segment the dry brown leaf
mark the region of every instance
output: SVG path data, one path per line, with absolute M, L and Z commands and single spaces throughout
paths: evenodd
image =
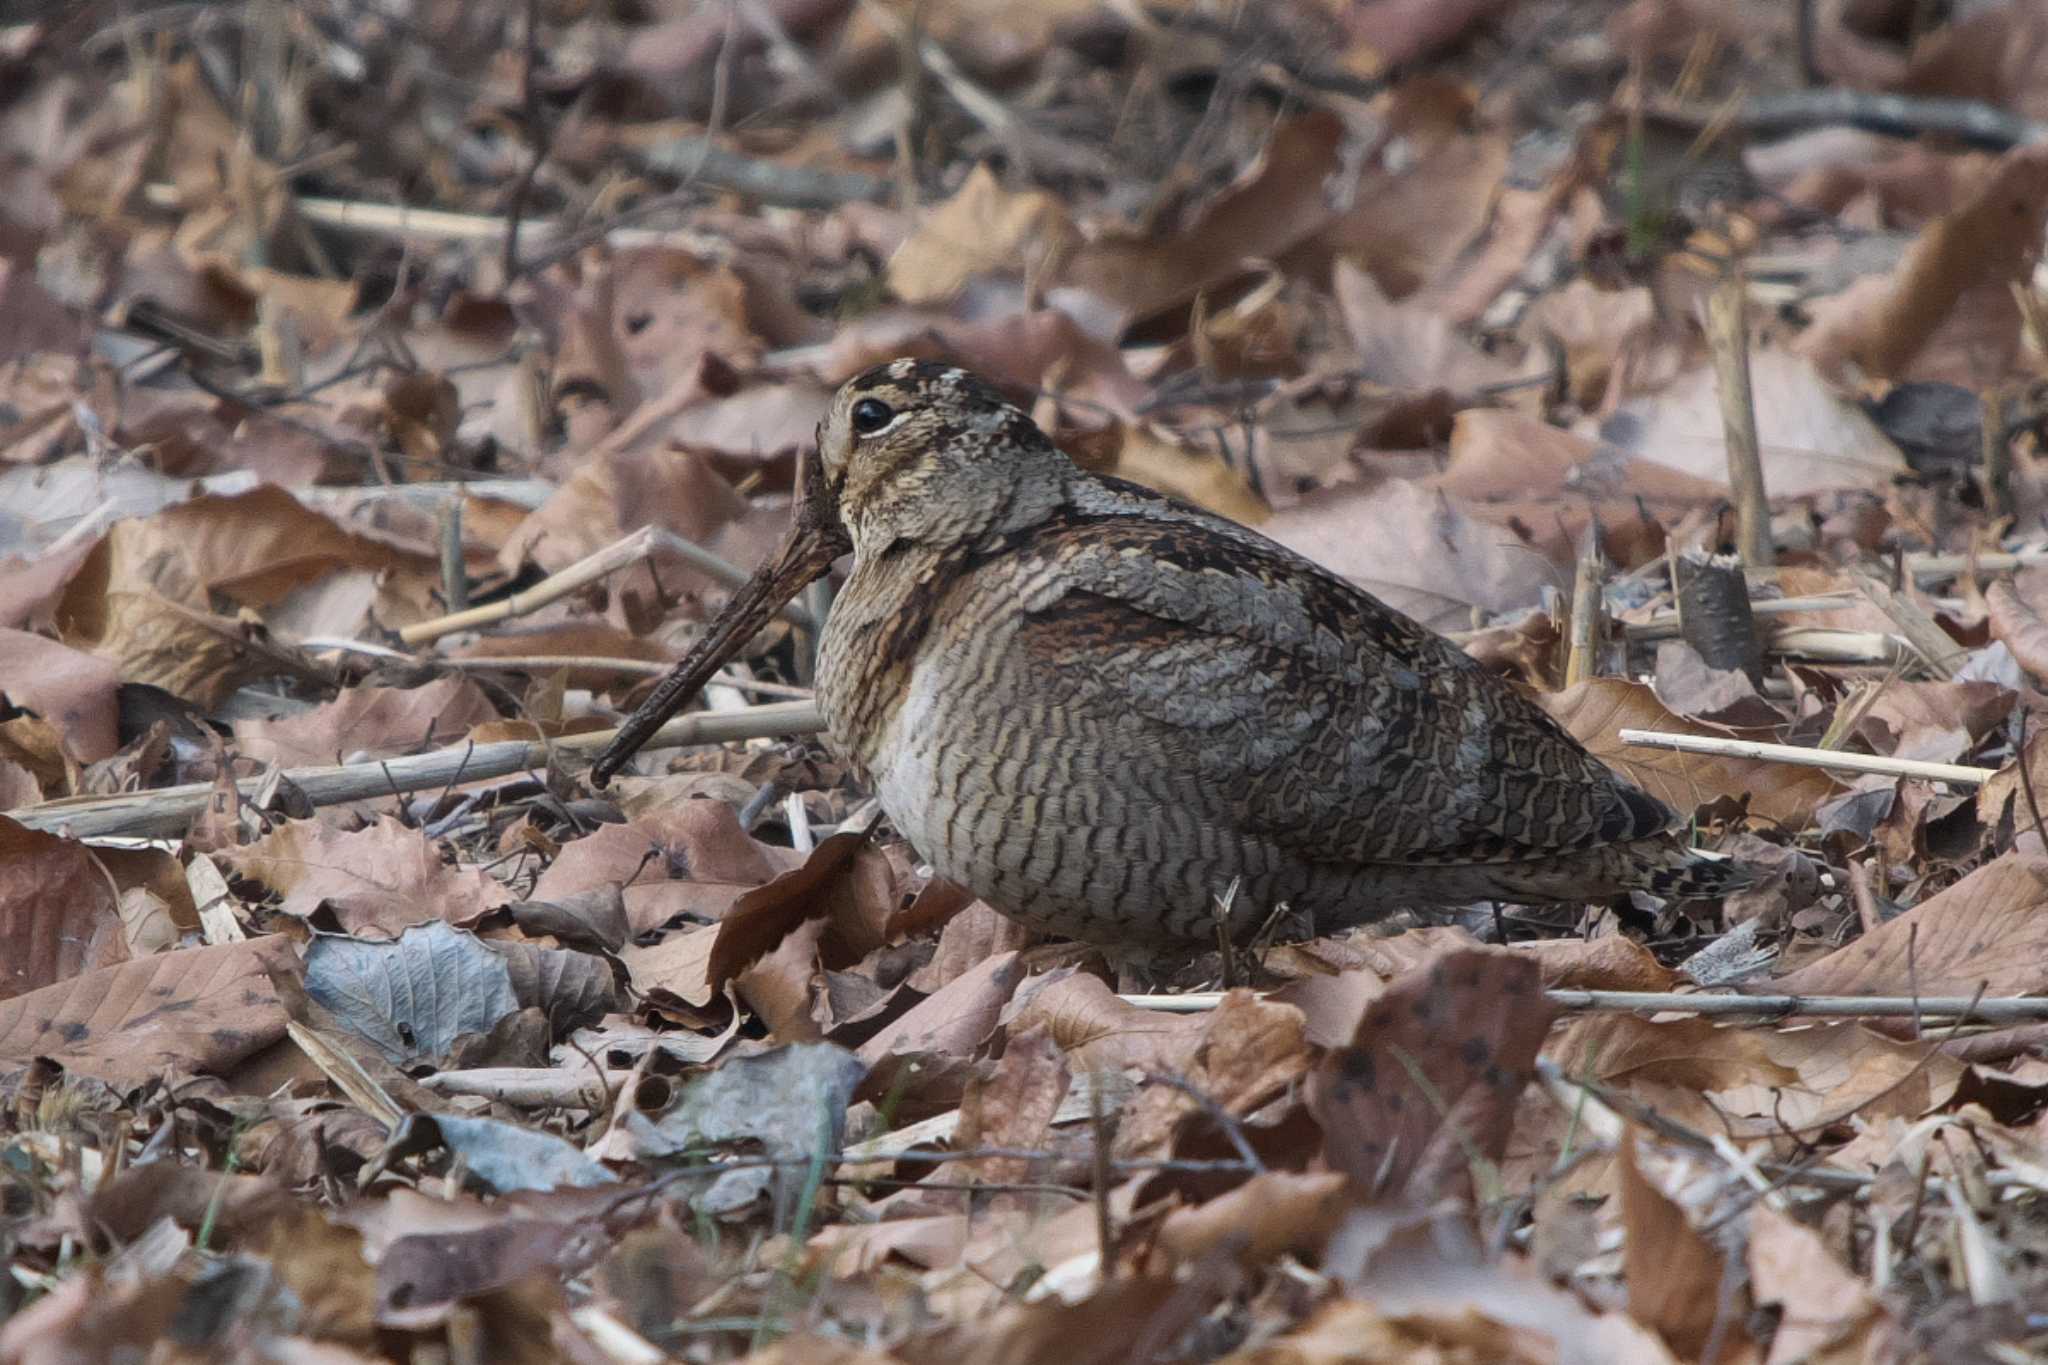
M 415 688 L 350 687 L 332 702 L 277 719 L 246 719 L 235 721 L 236 747 L 249 758 L 286 767 L 313 766 L 417 752 L 457 743 L 475 726 L 498 719 L 497 709 L 474 680 L 448 676 Z
M 2007 152 L 1972 194 L 1916 237 L 1892 279 L 1837 299 L 1809 305 L 1815 319 L 1796 345 L 1824 371 L 1852 364 L 1859 376 L 1900 378 L 1949 321 L 1980 313 L 1972 328 L 1979 348 L 1998 352 L 1972 367 L 1981 381 L 1997 381 L 2019 345 L 2020 313 L 2010 285 L 2023 278 L 2040 251 L 2044 217 L 2048 215 L 2048 149 L 2030 145 Z M 1973 376 L 1967 372 L 1946 377 L 1963 381 Z
M 1522 947 L 1538 961 L 1545 989 L 1609 990 L 1659 992 L 1672 990 L 1680 979 L 1678 973 L 1660 963 L 1648 950 L 1634 940 L 1617 934 L 1607 934 L 1591 939 L 1563 939 L 1539 941 Z
M 1468 395 L 1490 386 L 1505 384 L 1519 377 L 1516 368 L 1478 348 L 1441 314 L 1413 303 L 1395 304 L 1375 279 L 1347 259 L 1337 262 L 1331 287 L 1358 358 L 1356 377 L 1393 389 L 1419 391 L 1443 388 Z
M 1895 1021 L 1875 1020 L 1865 1023 L 1842 1023 L 1759 1033 L 1764 1051 L 1776 1065 L 1792 1069 L 1799 1078 L 1795 1085 L 1782 1086 L 1761 1077 L 1713 1093 L 1712 1099 L 1733 1137 L 1770 1139 L 1788 1130 L 1811 1134 L 1854 1119 L 1875 1124 L 1895 1115 L 1912 1120 L 1950 1104 L 1965 1076 L 1966 1066 L 1922 1039 L 1888 1037 L 1877 1030 Z M 1909 1034 L 1911 1023 L 1906 1020 L 1897 1031 Z
M 1329 1326 L 1314 1338 L 1327 1355 L 1310 1359 L 1354 1362 L 1338 1325 L 1348 1325 L 1372 1342 L 1371 1322 L 1383 1317 L 1401 1325 L 1389 1359 L 1409 1361 L 1412 1351 L 1442 1352 L 1462 1363 L 1508 1361 L 1547 1365 L 1567 1357 L 1578 1365 L 1676 1365 L 1678 1359 L 1659 1338 L 1620 1312 L 1596 1312 L 1572 1289 L 1551 1284 L 1528 1257 L 1486 1255 L 1459 1221 L 1410 1210 L 1361 1209 L 1334 1239 L 1323 1266 L 1353 1297 L 1332 1302 Z M 1251 1365 L 1258 1357 L 1237 1356 L 1232 1365 Z
M 2009 820 L 2012 832 L 2029 834 L 2048 849 L 2048 831 L 2038 827 L 2034 812 L 2036 804 L 2042 808 L 2042 819 L 2048 819 L 2048 733 L 2030 724 L 2025 749 L 2019 758 L 2004 765 L 1979 786 L 1976 802 L 1977 819 L 1988 829 L 1999 832 Z
M 1256 1174 L 1237 1188 L 1197 1206 L 1175 1210 L 1160 1226 L 1155 1245 L 1171 1261 L 1182 1266 L 1194 1263 L 1221 1247 L 1249 1269 L 1264 1265 L 1286 1252 L 1314 1262 L 1325 1241 L 1354 1202 L 1349 1178 L 1341 1172 L 1266 1172 Z
M 1883 489 L 1908 468 L 1898 448 L 1852 400 L 1833 389 L 1806 359 L 1774 350 L 1756 350 L 1751 357 L 1751 378 L 1766 488 L 1774 499 L 1840 488 Z M 1602 425 L 1600 435 L 1641 462 L 1674 470 L 1725 489 L 1728 474 L 1719 396 L 1712 366 L 1701 364 L 1662 391 L 1626 404 Z
M 1749 797 L 1749 810 L 1798 831 L 1810 822 L 1816 805 L 1836 794 L 1836 784 L 1822 770 L 1725 756 L 1692 754 L 1623 745 L 1616 734 L 1628 728 L 1727 738 L 1730 733 L 1693 723 L 1666 710 L 1648 686 L 1616 678 L 1595 678 L 1557 693 L 1539 695 L 1538 700 L 1560 725 L 1597 757 L 1681 813 L 1720 797 Z M 1776 735 L 1766 732 L 1742 737 L 1775 741 Z
M 844 830 L 831 835 L 814 849 L 803 865 L 743 894 L 722 918 L 707 968 L 711 987 L 720 989 L 781 942 L 786 935 L 807 920 L 824 920 L 823 946 L 828 966 L 849 967 L 885 941 L 885 925 L 897 905 L 893 873 L 884 854 L 871 847 L 865 831 Z
M 94 763 L 111 756 L 118 749 L 116 693 L 120 678 L 108 661 L 24 631 L 0 629 L 0 698 L 45 719 L 62 734 L 68 754 L 81 763 Z
M 1280 124 L 1258 160 L 1169 241 L 1107 228 L 1078 248 L 1062 278 L 1064 285 L 1086 291 L 1097 303 L 1092 312 L 1106 305 L 1125 327 L 1245 273 L 1249 261 L 1275 258 L 1315 235 L 1336 217 L 1323 185 L 1339 168 L 1344 126 L 1334 114 L 1316 110 Z
M 1988 586 L 1984 592 L 1992 638 L 2004 643 L 2022 667 L 2038 681 L 2048 678 L 2048 621 L 2042 614 L 2042 600 L 2048 574 L 2038 567 L 2021 571 L 2012 582 L 1998 581 Z
M 1345 373 L 1334 375 L 1312 373 L 1282 383 L 1257 404 L 1247 423 L 1246 449 L 1235 457 L 1255 470 L 1265 495 L 1283 507 L 1318 488 L 1347 481 L 1371 450 L 1437 447 L 1453 424 L 1456 399 L 1442 387 L 1392 388 Z
M 970 1082 L 961 1105 L 957 1144 L 963 1149 L 983 1147 L 1041 1151 L 1048 1146 L 1051 1123 L 1071 1085 L 1072 1075 L 1061 1050 L 1044 1029 L 1036 1028 L 1023 1033 L 1011 1030 L 993 1075 Z M 959 1177 L 994 1185 L 1013 1184 L 1029 1180 L 1034 1163 L 1030 1158 L 991 1156 L 964 1163 Z
M 270 983 L 267 964 L 277 962 L 296 969 L 296 956 L 286 939 L 273 935 L 241 942 L 178 950 L 89 972 L 0 1003 L 0 1069 L 11 1070 L 46 1055 L 73 1072 L 130 1088 L 167 1075 L 221 1074 L 284 1036 L 286 1016 Z
M 1472 1196 L 1476 1165 L 1500 1161 L 1520 1093 L 1533 1073 L 1534 1060 L 1557 1010 L 1543 996 L 1537 964 L 1507 949 L 1455 948 L 1397 978 L 1368 1006 L 1349 1045 L 1332 1052 L 1316 1070 L 1309 1101 L 1325 1133 L 1325 1160 L 1348 1175 L 1361 1195 L 1424 1207 L 1449 1194 Z
M 1619 1088 L 1645 1104 L 1704 1131 L 1720 1131 L 1723 1122 L 1720 1109 L 1702 1097 L 1709 1092 L 1733 1091 L 1743 1087 L 1790 1089 L 1800 1084 L 1798 1070 L 1774 1059 L 1762 1038 L 1752 1031 L 1719 1027 L 1714 1021 L 1698 1017 L 1654 1022 L 1632 1015 L 1584 1015 L 1568 1021 L 1542 1049 L 1568 1077 L 1588 1079 Z
M 647 525 L 660 526 L 750 569 L 765 552 L 768 538 L 747 550 L 745 526 L 757 515 L 778 528 L 785 514 L 755 514 L 702 456 L 663 448 L 605 451 L 601 457 L 582 461 L 541 507 L 532 512 L 506 540 L 498 556 L 501 569 L 512 575 L 528 560 L 553 573 Z M 688 562 L 660 549 L 650 562 L 667 590 L 709 591 L 718 584 Z M 644 564 L 615 576 L 608 583 L 614 595 L 632 591 L 650 600 L 658 599 L 658 583 Z M 737 538 L 739 549 L 727 544 L 727 535 Z
M 609 322 L 641 395 L 661 395 L 693 384 L 706 360 L 749 369 L 765 347 L 754 331 L 749 313 L 749 288 L 739 274 L 727 266 L 709 263 L 686 251 L 658 247 L 620 252 L 611 266 L 617 303 Z
M 1145 1070 L 1177 1077 L 1193 1091 L 1160 1084 L 1147 1085 L 1127 1109 L 1116 1140 L 1119 1155 L 1141 1157 L 1166 1154 L 1186 1133 L 1197 1131 L 1214 1140 L 1211 1105 L 1229 1115 L 1243 1116 L 1297 1090 L 1312 1066 L 1303 1017 L 1294 1007 L 1259 999 L 1246 990 L 1225 993 L 1215 1012 L 1196 1029 L 1184 1031 L 1178 1040 L 1156 1035 L 1152 1043 L 1180 1043 L 1179 1056 L 1167 1051 L 1162 1064 Z M 1071 1061 L 1079 1063 L 1072 1048 L 1067 1048 Z
M 1640 1129 L 1631 1128 L 1621 1147 L 1621 1215 L 1626 1234 L 1623 1273 L 1631 1317 L 1660 1334 L 1678 1356 L 1698 1360 L 1711 1340 L 1721 1347 L 1716 1359 L 1749 1358 L 1746 1295 L 1716 1293 L 1725 1281 L 1724 1252 L 1695 1226 L 1685 1207 L 1662 1188 L 1660 1179 L 1646 1171 L 1654 1145 Z M 1657 1172 L 1678 1186 L 1691 1174 L 1689 1157 L 1672 1154 L 1654 1162 Z
M 1020 272 L 1028 285 L 1055 276 L 1080 239 L 1061 200 L 1040 190 L 1011 191 L 1003 186 L 986 163 L 977 165 L 953 196 L 925 214 L 914 231 L 891 258 L 886 277 L 895 296 L 910 304 L 942 303 L 957 294 L 979 276 Z
M 1981 988 L 1990 997 L 2048 992 L 2048 860 L 2013 853 L 1997 859 L 1855 941 L 1778 980 L 1777 987 L 1793 994 L 1969 995 Z
M 1074 1067 L 1092 1070 L 1122 1070 L 1134 1067 L 1148 1071 L 1170 1071 L 1180 1068 L 1206 1024 L 1199 1016 L 1175 1017 L 1128 1004 L 1096 976 L 1067 969 L 1054 971 L 1032 980 L 1020 994 L 1006 1023 L 1012 1030 L 1046 1029 Z
M 14 811 L 40 802 L 45 795 L 34 774 L 26 766 L 0 755 L 0 812 Z
M 1558 1359 L 1557 1340 L 1538 1328 L 1522 1327 L 1470 1307 L 1460 1312 L 1448 1306 L 1441 1313 L 1385 1312 L 1370 1298 L 1336 1298 L 1324 1303 L 1297 1327 L 1263 1344 L 1223 1358 L 1225 1365 L 1364 1365 L 1368 1362 L 1444 1362 L 1453 1365 L 1550 1365 Z M 1633 1358 L 1646 1363 L 1658 1357 L 1640 1355 Z
M 287 821 L 253 844 L 219 852 L 243 876 L 260 882 L 284 898 L 279 911 L 308 920 L 325 911 L 343 933 L 396 939 L 405 928 L 438 919 L 462 928 L 473 924 L 487 912 L 514 899 L 509 889 L 481 869 L 444 863 L 437 847 L 420 832 L 387 815 L 365 830 L 338 833 L 313 820 Z
M 1366 927 L 1344 936 L 1276 947 L 1264 959 L 1270 972 L 1295 978 L 1267 998 L 1295 1006 L 1304 1013 L 1306 1038 L 1321 1047 L 1342 1047 L 1353 1038 L 1366 1006 L 1383 994 L 1386 983 L 1451 949 L 1480 946 L 1472 934 L 1456 926 L 1417 927 L 1387 938 Z
M 1059 1362 L 1063 1365 L 1116 1365 L 1129 1359 L 1154 1315 L 1167 1312 L 1176 1289 L 1173 1280 L 1147 1277 L 1118 1277 L 1078 1304 L 1067 1304 L 1055 1299 L 1033 1304 L 1010 1304 L 969 1322 L 952 1320 L 938 1330 L 906 1341 L 893 1352 L 906 1365 L 1009 1365 L 1013 1362 Z
M 82 773 L 82 767 L 66 755 L 62 738 L 56 728 L 38 717 L 21 716 L 0 723 L 0 756 L 29 773 L 46 797 L 53 798 L 76 793 Z
M 763 884 L 801 861 L 793 850 L 771 848 L 746 834 L 733 807 L 721 801 L 690 799 L 646 812 L 622 824 L 606 824 L 589 834 L 566 842 L 531 890 L 532 899 L 557 900 L 608 885 L 624 885 L 628 912 L 638 931 L 653 928 L 684 907 L 710 912 L 718 918 L 743 890 Z M 703 894 L 692 895 L 679 885 L 663 885 L 674 876 L 702 886 Z
M 809 1244 L 836 1276 L 849 1276 L 876 1269 L 893 1257 L 924 1269 L 937 1269 L 958 1264 L 969 1240 L 969 1217 L 965 1212 L 894 1218 L 875 1224 L 838 1223 L 819 1231 Z
M 1024 974 L 1015 952 L 992 956 L 967 974 L 955 979 L 888 1026 L 858 1050 L 861 1059 L 876 1067 L 889 1055 L 916 1052 L 965 1056 L 987 1038 Z
M 0 1001 L 76 977 L 82 971 L 111 966 L 129 958 L 116 886 L 87 845 L 32 829 L 0 816 Z
M 1470 503 L 1411 481 L 1389 481 L 1366 490 L 1348 487 L 1320 491 L 1275 514 L 1260 527 L 1264 534 L 1352 581 L 1396 609 L 1438 630 L 1464 629 L 1471 624 L 1473 607 L 1503 613 L 1534 604 L 1544 581 L 1570 586 L 1566 565 L 1478 516 Z
M 348 530 L 308 507 L 282 488 L 264 484 L 239 495 L 202 495 L 144 519 L 119 522 L 81 574 L 85 591 L 150 591 L 192 607 L 207 607 L 214 593 L 240 605 L 262 608 L 281 600 L 292 591 L 346 568 L 418 573 L 438 579 L 438 564 L 426 546 L 406 548 Z M 91 605 L 68 594 L 63 612 L 71 618 L 89 618 Z
M 263 646 L 237 622 L 150 592 L 109 592 L 92 602 L 88 611 L 63 620 L 65 640 L 109 660 L 125 682 L 151 684 L 205 710 L 215 707 L 241 685 L 274 672 L 315 671 L 302 662 L 295 668 L 276 666 L 286 653 Z
M 1331 255 L 1351 260 L 1371 274 L 1391 298 L 1405 299 L 1439 282 L 1461 261 L 1487 225 L 1509 163 L 1510 139 L 1497 129 L 1481 127 L 1470 88 L 1446 76 L 1424 75 L 1400 84 L 1384 112 L 1384 132 L 1358 172 L 1349 211 L 1289 258 L 1287 265 L 1307 268 Z M 1437 13 L 1448 14 L 1460 6 L 1440 6 Z
M 1100 404 L 1112 414 L 1131 418 L 1152 391 L 1132 374 L 1123 352 L 1088 331 L 1064 310 L 1048 307 L 964 321 L 933 310 L 904 308 L 883 309 L 842 328 L 811 369 L 833 382 L 841 382 L 868 367 L 898 357 L 936 360 L 968 367 L 1029 401 L 1027 394 L 1043 385 L 1049 373 L 1061 375 L 1060 392 L 1064 398 Z
M 1710 478 L 1699 478 L 1630 454 L 1614 443 L 1593 441 L 1518 412 L 1470 407 L 1459 413 L 1453 426 L 1449 467 L 1424 484 L 1449 494 L 1471 513 L 1532 542 L 1552 564 L 1572 565 L 1591 525 L 1600 526 L 1609 556 L 1618 563 L 1631 564 L 1663 553 L 1663 525 L 1724 502 L 1726 490 Z
M 1257 526 L 1269 517 L 1266 501 L 1253 492 L 1240 471 L 1213 452 L 1180 444 L 1150 424 L 1122 425 L 1111 463 L 1102 472 L 1133 481 L 1249 526 Z
M 54 1287 L 50 1292 L 0 1324 L 0 1359 L 25 1365 L 82 1365 L 86 1362 L 145 1357 L 162 1344 L 185 1303 L 190 1287 L 184 1280 L 171 1276 L 112 1279 L 100 1265 L 88 1265 Z
M 1868 1283 L 1837 1260 L 1820 1234 L 1765 1202 L 1759 1202 L 1748 1214 L 1747 1260 L 1752 1293 L 1762 1308 L 1777 1304 L 1782 1308 L 1766 1365 L 1790 1365 L 1802 1361 L 1873 1357 L 1897 1328 Z

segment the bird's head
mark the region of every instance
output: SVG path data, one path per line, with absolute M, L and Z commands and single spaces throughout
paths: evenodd
M 595 763 L 592 777 L 601 784 L 668 718 L 690 701 L 709 678 L 788 602 L 850 548 L 857 556 L 882 555 L 903 544 L 941 550 L 1042 521 L 1065 496 L 1074 467 L 1024 412 L 979 378 L 947 365 L 904 359 L 877 366 L 847 381 L 835 394 L 818 429 L 817 451 L 802 463 L 793 525 L 780 548 L 729 601 L 687 655 L 639 708 Z
M 859 554 L 878 553 L 903 540 L 938 547 L 1041 520 L 1063 495 L 1071 464 L 1029 417 L 985 381 L 964 370 L 932 362 L 902 359 L 872 368 L 841 385 L 818 429 L 817 474 Z

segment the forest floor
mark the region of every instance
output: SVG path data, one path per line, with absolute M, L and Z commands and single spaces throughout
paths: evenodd
M 1503 0 L 639 0 L 0 3 L 0 1081 L 0 1363 L 486 1361 L 1091 1365 L 1097 1362 L 2012 1362 L 2048 1353 L 2048 454 L 2048 10 L 2034 3 Z M 1346 935 L 1207 955 L 1144 980 L 1081 946 L 1043 941 L 930 875 L 815 733 L 815 591 L 747 646 L 684 727 L 601 792 L 588 759 L 782 534 L 798 463 L 838 382 L 906 353 L 970 366 L 1004 388 L 1077 460 L 1255 526 L 1455 640 L 1757 875 L 1726 902 L 1368 909 L 1380 922 Z

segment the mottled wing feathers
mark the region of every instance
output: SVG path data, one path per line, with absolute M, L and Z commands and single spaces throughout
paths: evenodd
M 1078 695 L 1202 772 L 1214 789 L 1238 793 L 1234 821 L 1316 862 L 1414 864 L 1500 861 L 1645 837 L 1670 826 L 1673 813 L 1589 756 L 1536 707 L 1441 638 L 1265 538 L 1120 484 L 1090 480 L 1072 511 L 1034 529 L 1029 546 L 1006 546 L 1059 571 L 1025 576 L 1046 585 L 1026 606 L 1016 646 L 1058 670 Z

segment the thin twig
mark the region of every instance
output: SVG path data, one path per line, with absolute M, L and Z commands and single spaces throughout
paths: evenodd
M 406 626 L 398 632 L 403 644 L 417 645 L 457 631 L 465 630 L 532 613 L 618 571 L 649 559 L 659 548 L 672 551 L 732 587 L 743 586 L 752 576 L 685 539 L 659 527 L 645 526 L 524 590 L 498 601 Z M 782 609 L 783 618 L 804 629 L 813 626 L 808 614 L 793 606 Z
M 2002 1023 L 2048 1020 L 2048 997 L 1920 997 L 1908 996 L 1748 995 L 1725 993 L 1641 992 L 1554 989 L 1545 992 L 1548 999 L 1560 1008 L 1582 1012 L 1668 1012 L 1720 1017 L 1731 1016 L 1853 1018 L 1913 1018 L 1916 1012 L 1923 1018 Z M 1196 1013 L 1214 1010 L 1223 997 L 1221 992 L 1199 992 L 1175 995 L 1120 995 L 1125 1003 L 1169 1013 Z
M 353 653 L 415 667 L 448 669 L 454 671 L 542 671 L 571 670 L 618 673 L 638 677 L 660 677 L 672 670 L 673 664 L 614 656 L 527 654 L 483 655 L 463 657 L 412 654 L 370 642 L 334 637 L 310 637 L 298 642 L 300 648 L 315 653 L 331 650 Z M 795 700 L 810 700 L 815 690 L 799 686 L 740 677 L 722 671 L 711 678 L 709 685 L 725 686 L 763 696 Z
M 1847 771 L 1916 778 L 1979 786 L 1995 775 L 1994 769 L 1706 736 L 1628 729 L 1618 730 L 1617 739 L 1627 745 Z
M 545 766 L 551 757 L 588 758 L 613 740 L 616 730 L 603 730 L 561 737 L 547 742 L 508 741 L 486 744 L 461 744 L 423 754 L 344 765 L 290 770 L 283 774 L 316 807 L 377 798 L 394 791 L 414 791 L 442 787 L 458 774 L 473 782 Z M 213 783 L 192 784 L 114 797 L 63 798 L 10 812 L 10 818 L 25 826 L 85 838 L 119 836 L 176 837 L 212 798 Z M 680 747 L 819 733 L 825 724 L 814 702 L 783 702 L 725 712 L 698 712 L 675 719 L 656 732 L 642 748 Z M 245 797 L 253 797 L 259 778 L 240 783 Z
M 1212 1096 L 1184 1079 L 1165 1073 L 1148 1073 L 1146 1082 L 1166 1085 L 1192 1098 L 1223 1134 L 1248 1168 L 1257 1174 L 1266 1170 L 1264 1164 L 1250 1145 L 1236 1117 L 1232 1115 Z

